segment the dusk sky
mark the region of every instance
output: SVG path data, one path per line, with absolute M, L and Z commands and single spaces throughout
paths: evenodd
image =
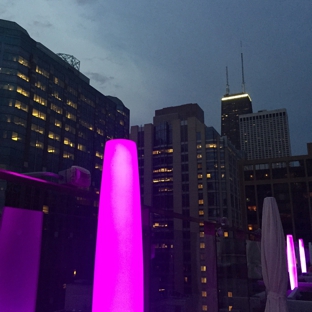
M 225 69 L 228 65 L 229 75 L 230 93 L 242 92 L 241 64 L 240 53 L 244 52 L 244 63 L 246 91 L 251 97 L 254 111 L 286 108 L 288 112 L 292 151 L 293 155 L 307 154 L 306 143 L 312 140 L 312 0 L 306 0 L 253 0 L 127 0 L 1 0 L 0 18 L 15 21 L 26 30 L 33 39 L 40 42 L 55 53 L 65 53 L 73 55 L 81 61 L 80 71 L 90 78 L 90 84 L 104 94 L 118 96 L 130 110 L 130 125 L 151 124 L 155 109 L 189 103 L 198 103 L 205 112 L 205 122 L 207 126 L 213 126 L 220 134 L 221 97 L 225 94 L 226 80 Z

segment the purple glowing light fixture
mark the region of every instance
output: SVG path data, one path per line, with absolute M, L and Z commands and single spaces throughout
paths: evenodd
M 304 244 L 303 239 L 300 239 L 298 240 L 299 244 L 299 252 L 301 268 L 301 272 L 303 273 L 307 273 L 306 259 L 305 254 Z
M 15 208 L 5 207 L 2 218 L 0 232 L 0 311 L 21 312 L 34 312 L 35 310 L 38 281 L 42 229 L 43 215 L 42 211 L 34 211 Z
M 95 263 L 93 291 L 92 312 L 119 312 L 123 311 L 132 312 L 143 312 L 143 263 L 142 240 L 141 210 L 137 150 L 136 144 L 131 140 L 118 139 L 108 141 L 105 146 L 105 150 L 102 177 L 99 208 Z
M 291 290 L 292 290 L 297 287 L 298 287 L 298 281 L 297 274 L 296 261 L 294 245 L 293 236 L 291 235 L 287 235 L 287 254 L 288 270 L 290 282 L 290 286 Z

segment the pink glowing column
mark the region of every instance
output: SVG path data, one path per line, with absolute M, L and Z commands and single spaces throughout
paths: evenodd
M 301 272 L 303 273 L 307 273 L 306 259 L 305 254 L 304 244 L 303 239 L 299 239 L 299 252 L 301 268 Z
M 290 282 L 291 291 L 292 290 L 297 287 L 298 287 L 297 270 L 296 265 L 296 261 L 294 245 L 293 236 L 291 235 L 287 235 L 287 254 L 288 270 Z
M 96 247 L 92 311 L 97 312 L 107 311 L 112 312 L 143 312 L 143 263 L 141 212 L 138 167 L 137 149 L 134 141 L 119 139 L 106 142 L 101 186 Z
M 35 307 L 38 282 L 42 229 L 43 213 L 39 211 L 35 211 L 5 207 L 3 214 L 0 231 L 0 311 L 13 312 L 35 312 Z

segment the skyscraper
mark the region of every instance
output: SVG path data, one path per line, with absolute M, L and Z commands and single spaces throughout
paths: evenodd
M 27 31 L 14 22 L 0 20 L 0 156 L 0 168 L 20 172 L 48 171 L 57 172 L 76 165 L 86 168 L 91 172 L 93 187 L 99 188 L 104 145 L 105 141 L 112 138 L 127 138 L 129 131 L 129 111 L 119 99 L 103 95 L 89 84 L 89 78 L 79 71 L 79 61 L 72 56 L 63 54 L 57 55 L 41 44 L 35 41 L 28 35 Z
M 286 109 L 278 109 L 269 111 L 266 110 L 262 110 L 257 113 L 243 115 L 239 116 L 240 140 L 241 144 L 241 148 L 245 153 L 248 160 L 254 159 L 275 158 L 289 156 L 291 155 L 291 150 L 289 134 L 288 118 Z
M 250 96 L 246 93 L 241 93 L 237 94 L 226 94 L 221 100 L 221 136 L 227 136 L 233 145 L 239 150 L 241 149 L 239 129 L 239 115 L 249 114 L 252 113 L 252 102 Z
M 129 109 L 117 98 L 104 95 L 90 85 L 89 78 L 79 71 L 79 62 L 75 57 L 63 54 L 57 55 L 28 35 L 27 31 L 14 22 L 0 20 L 0 168 L 21 173 L 40 172 L 48 172 L 57 173 L 74 165 L 87 169 L 91 174 L 91 192 L 80 191 L 72 193 L 70 189 L 56 190 L 45 188 L 43 184 L 35 187 L 29 183 L 20 183 L 0 181 L 0 214 L 4 204 L 25 209 L 40 210 L 44 211 L 44 224 L 36 311 L 54 311 L 63 309 L 66 285 L 78 279 L 90 282 L 93 276 L 94 248 L 97 220 L 97 194 L 100 185 L 105 141 L 114 138 L 129 138 Z
M 152 240 L 156 248 L 153 273 L 158 284 L 157 290 L 165 294 L 177 294 L 186 295 L 190 298 L 199 292 L 202 296 L 194 301 L 193 311 L 201 311 L 207 308 L 207 276 L 205 254 L 204 222 L 189 222 L 190 218 L 205 221 L 209 220 L 219 222 L 222 217 L 227 218 L 231 226 L 238 228 L 244 228 L 240 198 L 238 161 L 242 156 L 225 137 L 221 137 L 215 129 L 204 124 L 204 111 L 196 104 L 186 104 L 181 106 L 163 108 L 155 111 L 153 124 L 146 124 L 142 127 L 136 126 L 131 127 L 130 138 L 137 142 L 138 149 L 141 186 L 142 203 L 155 209 L 184 216 L 188 220 L 181 220 L 157 214 L 153 215 L 153 236 Z M 155 299 L 157 294 L 152 293 L 151 297 Z M 193 278 L 199 274 L 199 279 Z

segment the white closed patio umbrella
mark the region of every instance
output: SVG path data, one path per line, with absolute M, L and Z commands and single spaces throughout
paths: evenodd
M 267 298 L 265 312 L 283 312 L 288 311 L 286 298 L 287 294 L 288 275 L 287 268 L 285 237 L 276 201 L 274 197 L 266 197 L 263 203 L 262 226 L 261 251 L 261 260 L 263 280 L 266 288 Z

